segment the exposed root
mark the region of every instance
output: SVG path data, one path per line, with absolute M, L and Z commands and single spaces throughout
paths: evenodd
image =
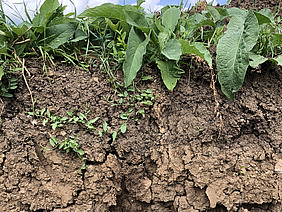
M 22 65 L 22 75 L 25 83 L 30 94 L 33 107 L 34 109 L 34 103 L 35 105 L 32 93 L 27 81 L 26 77 L 25 76 L 25 71 L 30 75 L 29 71 L 28 70 L 25 65 L 25 59 L 23 58 L 22 62 L 21 60 L 18 56 L 17 58 L 20 62 Z
M 218 130 L 219 134 L 218 135 L 218 139 L 221 135 L 222 129 L 224 125 L 222 118 L 221 112 L 219 110 L 219 108 L 218 110 L 220 104 L 219 103 L 218 98 L 218 94 L 216 89 L 215 84 L 217 80 L 217 78 L 216 74 L 215 74 L 213 69 L 211 69 L 211 83 L 210 87 L 213 89 L 214 99 L 215 101 L 214 114 L 216 114 L 216 117 L 219 118 L 220 122 L 220 124 L 218 126 Z
M 1 121 L 1 117 L 5 107 L 5 105 L 2 99 L 0 97 L 0 101 L 2 105 L 0 112 L 0 119 Z

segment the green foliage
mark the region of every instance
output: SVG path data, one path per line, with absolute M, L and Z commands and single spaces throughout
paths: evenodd
M 84 151 L 80 148 L 80 144 L 77 142 L 81 140 L 80 138 L 77 138 L 73 136 L 69 136 L 69 138 L 65 138 L 64 140 L 60 141 L 56 138 L 57 137 L 52 136 L 51 137 L 49 140 L 50 143 L 53 148 L 63 149 L 64 150 L 68 153 L 72 151 L 76 153 L 80 157 L 78 158 L 82 158 L 84 154 Z
M 275 17 L 268 8 L 257 12 L 236 8 L 217 8 L 210 6 L 200 13 L 182 12 L 181 7 L 169 6 L 163 8 L 160 17 L 156 14 L 147 14 L 142 7 L 143 0 L 138 0 L 136 5 L 116 5 L 108 3 L 86 10 L 78 16 L 79 20 L 68 15 L 64 15 L 65 6 L 59 4 L 58 0 L 45 0 L 32 20 L 25 7 L 25 12 L 28 20 L 16 26 L 0 9 L 0 96 L 12 97 L 11 91 L 17 87 L 16 82 L 9 74 L 9 68 L 17 58 L 33 55 L 41 55 L 44 61 L 51 61 L 56 57 L 64 57 L 65 61 L 74 65 L 78 64 L 84 68 L 89 68 L 98 57 L 102 63 L 100 69 L 108 74 L 115 89 L 119 89 L 123 86 L 115 79 L 115 70 L 122 67 L 124 75 L 124 86 L 129 87 L 134 81 L 138 72 L 146 62 L 148 64 L 155 63 L 161 73 L 162 79 L 166 87 L 172 92 L 183 72 L 179 65 L 182 59 L 182 55 L 193 54 L 203 58 L 212 68 L 212 57 L 207 48 L 213 46 L 217 47 L 216 65 L 218 70 L 218 78 L 223 92 L 229 99 L 234 100 L 234 93 L 240 89 L 244 81 L 245 75 L 249 66 L 254 68 L 268 60 L 281 66 L 282 54 L 281 17 Z M 59 127 L 62 121 L 58 117 L 52 121 L 49 116 L 45 124 L 52 122 L 53 129 Z M 88 119 L 84 124 L 90 130 L 95 130 Z M 231 18 L 226 30 L 226 19 Z M 45 63 L 43 69 L 47 70 Z M 110 62 L 114 60 L 114 65 Z
M 228 29 L 223 37 L 219 41 L 217 48 L 217 55 L 216 59 L 218 72 L 218 79 L 221 86 L 223 92 L 226 96 L 232 100 L 234 100 L 234 93 L 239 90 L 243 83 L 247 69 L 249 65 L 249 53 L 257 42 L 259 31 L 259 27 L 258 22 L 254 13 L 251 9 L 245 17 L 238 16 L 234 16 L 230 21 L 228 25 Z
M 172 91 L 175 86 L 176 86 L 177 82 L 180 77 L 180 74 L 184 72 L 181 71 L 179 74 L 174 62 L 172 61 L 165 61 L 159 60 L 155 62 L 157 63 L 159 69 L 161 70 L 161 75 L 164 83 L 168 89 Z
M 274 17 L 268 8 L 263 10 L 258 12 L 254 12 L 251 10 L 244 16 L 238 15 L 234 15 L 231 19 L 227 27 L 228 29 L 223 37 L 219 41 L 217 48 L 217 55 L 216 60 L 218 72 L 218 77 L 223 93 L 229 98 L 234 101 L 234 93 L 240 89 L 243 83 L 247 69 L 250 66 L 254 68 L 268 60 L 269 60 L 281 66 L 281 47 L 282 43 L 281 36 L 281 28 L 278 24 L 280 20 L 277 24 Z
M 162 74 L 164 82 L 172 79 L 165 79 L 168 76 L 177 82 L 180 73 L 184 72 L 179 70 L 178 63 L 182 55 L 188 52 L 182 52 L 182 46 L 178 39 L 175 31 L 179 23 L 181 12 L 178 8 L 174 7 L 167 8 L 164 10 L 160 21 L 156 17 L 151 18 L 141 10 L 136 9 L 141 6 L 139 4 L 137 7 L 128 5 L 124 6 L 109 4 L 105 4 L 85 11 L 78 17 L 83 18 L 96 18 L 103 17 L 110 25 L 110 27 L 116 31 L 116 27 L 112 23 L 117 20 L 124 32 L 129 32 L 124 62 L 123 67 L 125 87 L 128 87 L 133 81 L 144 62 L 144 55 L 150 58 L 152 62 L 157 62 L 158 67 L 164 68 L 164 64 L 173 64 L 173 67 L 177 67 L 176 72 L 170 75 L 167 74 Z M 168 87 L 168 89 L 172 90 L 176 84 L 175 82 Z M 199 52 L 194 51 L 193 54 L 203 51 L 204 46 L 200 46 Z M 192 48 L 197 49 L 200 45 L 196 45 Z M 206 54 L 204 59 L 209 58 Z M 164 69 L 160 71 L 164 73 Z M 205 53 L 209 54 L 207 50 Z M 162 62 L 158 62 L 156 61 L 164 61 Z
M 134 29 L 134 27 L 132 27 L 131 32 L 130 30 L 128 41 L 125 61 L 123 66 L 124 76 L 125 86 L 128 87 L 136 76 L 137 72 L 141 68 L 142 64 L 143 57 L 146 52 L 146 47 L 149 41 L 149 37 L 148 35 L 145 39 L 145 35 L 137 29 Z
M 211 68 L 212 66 L 212 60 L 211 56 L 209 52 L 203 44 L 203 43 L 198 42 L 194 42 L 192 45 L 190 42 L 184 40 L 180 40 L 181 47 L 182 49 L 182 53 L 185 54 L 193 54 L 197 55 L 207 61 L 210 66 Z
M 4 79 L 0 81 L 0 96 L 7 97 L 13 97 L 12 93 L 11 95 L 11 90 L 15 90 L 17 87 L 17 79 L 15 78 L 7 78 L 9 79 Z

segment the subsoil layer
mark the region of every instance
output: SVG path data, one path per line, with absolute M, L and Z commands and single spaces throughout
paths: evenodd
M 282 168 L 282 146 L 281 85 L 282 73 L 281 67 L 264 64 L 259 71 L 248 70 L 245 82 L 241 90 L 237 92 L 235 102 L 229 101 L 221 92 L 217 82 L 214 87 L 212 77 L 215 71 L 208 68 L 208 66 L 195 58 L 191 62 L 193 69 L 187 69 L 173 92 L 169 92 L 162 83 L 155 67 L 146 66 L 142 71 L 144 75 L 149 75 L 153 78 L 140 83 L 136 86 L 142 90 L 151 89 L 155 98 L 152 106 L 137 105 L 133 112 L 145 109 L 145 118 L 139 114 L 132 116 L 138 120 L 127 120 L 127 132 L 123 133 L 119 132 L 116 139 L 112 139 L 112 133 L 125 122 L 119 115 L 129 110 L 126 104 L 118 104 L 119 99 L 107 74 L 100 71 L 101 65 L 93 63 L 88 71 L 59 62 L 54 66 L 48 66 L 48 76 L 42 69 L 42 60 L 30 57 L 25 63 L 29 73 L 24 74 L 34 99 L 38 98 L 34 109 L 48 108 L 52 114 L 67 116 L 67 111 L 76 110 L 85 114 L 90 118 L 101 117 L 95 124 L 96 131 L 87 131 L 83 125 L 67 124 L 53 131 L 49 125 L 43 126 L 42 119 L 27 114 L 32 108 L 31 96 L 21 72 L 15 74 L 20 83 L 13 98 L 3 98 L 0 104 L 1 121 L 0 140 L 0 211 L 50 211 L 61 212 L 76 211 L 119 212 L 124 211 L 195 212 L 202 211 L 277 212 L 282 211 L 282 186 L 281 175 L 278 171 Z M 79 142 L 85 153 L 87 169 L 81 171 L 82 161 L 75 153 L 51 148 L 49 139 L 52 135 L 62 140 L 70 135 L 80 138 Z M 102 121 L 108 122 L 108 129 L 101 137 L 98 132 L 103 130 Z M 117 80 L 122 80 L 122 73 L 117 72 Z

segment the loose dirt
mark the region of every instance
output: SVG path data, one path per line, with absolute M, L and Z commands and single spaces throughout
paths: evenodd
M 139 121 L 128 120 L 127 133 L 119 133 L 115 141 L 110 134 L 124 122 L 119 115 L 128 109 L 126 104 L 111 106 L 119 101 L 107 74 L 101 72 L 100 65 L 94 62 L 88 71 L 59 62 L 54 66 L 48 66 L 48 77 L 43 70 L 41 59 L 29 58 L 25 63 L 31 75 L 26 74 L 33 97 L 38 99 L 35 105 L 37 109 L 47 108 L 53 113 L 64 116 L 75 108 L 80 112 L 90 111 L 86 117 L 101 117 L 95 125 L 97 131 L 90 132 L 80 125 L 69 124 L 53 131 L 48 125 L 43 127 L 41 119 L 30 116 L 25 112 L 32 111 L 31 97 L 20 72 L 15 74 L 19 79 L 19 86 L 11 99 L 3 98 L 0 107 L 2 117 L 0 136 L 0 211 L 50 211 L 61 212 L 76 211 L 119 212 L 123 211 L 190 212 L 206 211 L 217 212 L 231 211 L 248 212 L 282 212 L 282 183 L 279 168 L 282 164 L 282 132 L 281 67 L 264 64 L 260 71 L 248 71 L 245 82 L 241 90 L 237 92 L 235 102 L 229 101 L 221 92 L 217 82 L 213 87 L 212 76 L 215 71 L 195 58 L 189 62 L 193 68 L 187 68 L 174 91 L 167 91 L 161 81 L 155 67 L 146 66 L 143 71 L 143 75 L 151 75 L 152 79 L 140 83 L 136 86 L 143 90 L 151 88 L 155 97 L 153 105 L 143 108 L 146 112 L 144 119 L 138 114 Z M 56 149 L 52 150 L 49 142 L 50 134 L 62 139 L 74 134 L 81 139 L 80 144 L 88 159 L 86 171 L 81 170 L 82 162 L 75 153 L 69 153 Z M 108 123 L 108 132 L 100 136 L 97 132 L 102 129 L 103 119 Z M 117 79 L 122 80 L 122 74 L 117 72 Z

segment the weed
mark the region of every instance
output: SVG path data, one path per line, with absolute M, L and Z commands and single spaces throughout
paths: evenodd
M 93 119 L 89 119 L 88 120 L 87 115 L 90 111 L 87 111 L 85 114 L 81 113 L 78 114 L 77 110 L 75 108 L 72 112 L 70 111 L 67 112 L 67 114 L 71 117 L 68 120 L 69 123 L 73 123 L 76 124 L 80 123 L 84 126 L 90 131 L 94 131 L 96 129 L 93 124 L 95 124 L 100 118 L 101 117 L 96 117 Z
M 246 167 L 242 166 L 240 166 L 240 169 L 238 174 L 244 175 L 246 172 Z
M 202 129 L 198 126 L 197 125 L 198 135 L 203 134 L 201 133 L 205 130 L 203 129 Z
M 68 138 L 63 139 L 65 140 L 59 141 L 56 137 L 52 136 L 51 137 L 49 140 L 50 143 L 53 148 L 56 148 L 64 150 L 68 153 L 71 151 L 75 152 L 80 157 L 78 158 L 82 158 L 84 154 L 84 151 L 80 148 L 80 144 L 78 144 L 78 141 L 82 140 L 81 139 L 77 137 L 72 136 L 68 136 L 70 137 Z

